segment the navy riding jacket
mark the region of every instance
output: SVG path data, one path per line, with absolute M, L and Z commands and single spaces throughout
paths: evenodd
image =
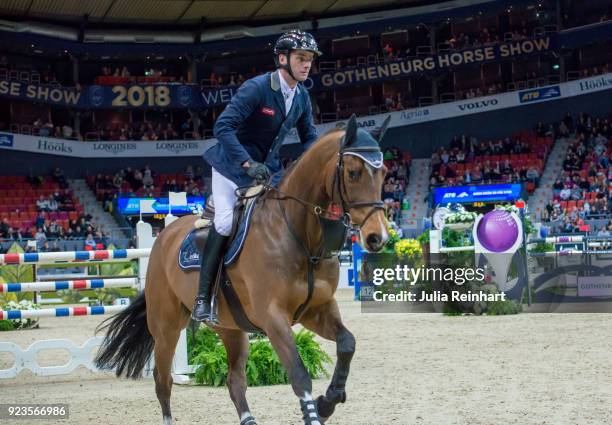
M 284 140 L 292 128 L 296 128 L 301 142 L 306 150 L 319 136 L 313 123 L 311 102 L 307 90 L 299 83 L 289 113 L 285 118 L 285 103 L 280 84 L 279 73 L 275 71 L 255 77 L 244 82 L 216 121 L 214 128 L 214 135 L 219 142 L 203 153 L 204 160 L 224 176 L 240 186 L 251 185 L 252 181 L 241 164 L 250 159 L 265 163 L 273 175 L 282 169 L 279 153 Z

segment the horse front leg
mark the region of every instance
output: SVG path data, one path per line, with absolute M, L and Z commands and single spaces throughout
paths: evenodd
M 294 392 L 299 399 L 305 425 L 322 425 L 323 421 L 319 416 L 316 406 L 316 402 L 312 398 L 312 380 L 299 355 L 293 334 L 290 324 L 281 312 L 270 313 L 270 319 L 263 327 L 270 341 L 287 373 Z
M 337 360 L 333 376 L 325 395 L 322 395 L 317 398 L 317 411 L 324 422 L 334 413 L 336 404 L 346 402 L 346 392 L 345 388 L 350 369 L 350 364 L 355 351 L 356 342 L 352 333 L 343 325 L 336 300 L 333 300 L 328 303 L 309 310 L 301 321 L 302 325 L 308 329 L 329 340 L 335 341 L 337 350 Z

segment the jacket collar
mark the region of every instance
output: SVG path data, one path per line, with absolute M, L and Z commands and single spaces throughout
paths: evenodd
M 276 92 L 280 91 L 281 87 L 280 78 L 281 78 L 278 70 L 277 70 L 270 73 L 270 85 L 272 90 Z M 301 90 L 301 85 L 302 84 L 298 83 L 296 89 L 296 96 Z M 282 91 L 281 93 L 281 99 L 282 97 Z
M 270 75 L 270 84 L 273 91 L 277 91 L 281 89 L 280 82 L 280 76 L 278 71 L 272 71 Z
M 281 89 L 280 82 L 279 78 L 280 78 L 278 71 L 271 72 L 270 80 L 270 84 L 273 91 L 273 95 L 274 99 L 277 104 L 278 108 L 282 111 L 283 116 L 285 116 L 285 104 L 283 95 Z

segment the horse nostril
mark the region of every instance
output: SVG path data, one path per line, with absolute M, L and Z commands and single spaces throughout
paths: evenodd
M 375 249 L 379 249 L 382 242 L 382 240 L 381 236 L 375 233 L 372 233 L 367 236 L 366 242 L 369 247 Z

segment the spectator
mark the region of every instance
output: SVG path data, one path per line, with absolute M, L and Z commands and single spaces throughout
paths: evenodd
M 88 246 L 91 249 L 95 249 L 97 244 L 94 238 L 92 233 L 88 233 L 85 240 L 85 244 L 86 250 Z
M 54 212 L 58 210 L 59 209 L 59 205 L 57 201 L 55 199 L 53 195 L 50 195 L 47 202 L 47 207 L 50 212 Z
M 43 229 L 39 227 L 34 237 L 35 238 L 38 249 L 40 249 L 44 244 L 47 240 L 46 234 L 44 233 Z

